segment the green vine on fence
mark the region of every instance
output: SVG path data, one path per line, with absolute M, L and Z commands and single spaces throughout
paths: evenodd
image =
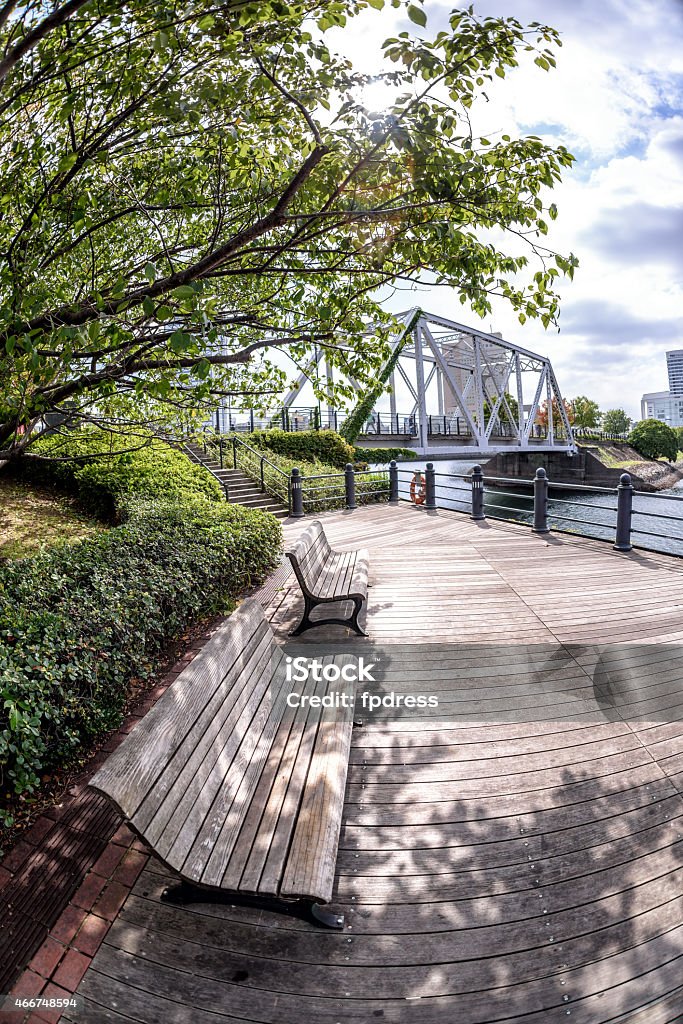
M 365 396 L 340 429 L 339 433 L 351 444 L 355 442 L 372 412 L 376 402 L 384 392 L 387 382 L 390 378 L 396 366 L 414 325 L 422 314 L 422 310 L 417 310 L 414 316 L 406 326 L 403 335 L 379 376 L 376 384 Z

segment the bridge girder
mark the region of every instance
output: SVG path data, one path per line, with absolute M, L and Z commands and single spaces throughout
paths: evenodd
M 426 455 L 436 450 L 430 438 L 430 401 L 435 397 L 440 419 L 464 424 L 468 438 L 460 445 L 455 441 L 450 449 L 484 453 L 499 449 L 524 451 L 539 446 L 534 437 L 534 427 L 544 402 L 557 413 L 559 436 L 556 436 L 555 415 L 548 414 L 546 447 L 573 452 L 576 445 L 557 380 L 549 359 L 502 338 L 419 309 L 410 309 L 397 318 L 401 324 L 392 341 L 391 354 L 401 345 L 401 352 L 396 368 L 413 401 L 412 415 L 416 420 L 417 435 L 415 448 Z M 397 415 L 393 374 L 389 381 L 391 416 Z M 502 423 L 506 426 L 506 443 L 498 446 L 494 439 Z M 316 367 L 314 359 L 298 381 L 298 388 Z M 285 400 L 285 406 L 291 405 L 299 390 L 295 388 Z M 328 381 L 331 368 L 326 367 Z

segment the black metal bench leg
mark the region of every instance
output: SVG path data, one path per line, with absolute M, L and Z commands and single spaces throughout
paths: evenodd
M 337 913 L 318 903 L 312 903 L 310 909 L 311 915 L 316 922 L 326 927 L 338 930 L 342 930 L 344 925 L 344 915 Z
M 281 913 L 291 914 L 305 919 L 310 915 L 316 924 L 341 931 L 344 925 L 344 915 L 318 903 L 307 900 L 286 900 L 236 892 L 222 891 L 209 891 L 184 880 L 179 881 L 163 890 L 161 897 L 162 901 L 182 906 L 193 902 L 226 904 L 241 906 L 255 906 Z
M 181 905 L 188 904 L 194 902 L 206 902 L 209 897 L 206 890 L 193 885 L 185 880 L 180 881 L 164 889 L 161 895 L 161 901 Z
M 366 637 L 369 635 L 358 623 L 358 617 L 363 605 L 363 600 L 360 598 L 354 598 L 354 610 L 349 625 L 358 635 Z
M 310 613 L 316 605 L 306 596 L 304 596 L 304 610 L 301 621 L 295 629 L 290 632 L 289 636 L 295 636 L 299 635 L 308 629 L 318 624 L 311 621 L 310 618 Z

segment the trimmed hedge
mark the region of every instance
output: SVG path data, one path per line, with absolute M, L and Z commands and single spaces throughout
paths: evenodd
M 366 463 L 383 464 L 387 464 L 393 460 L 400 461 L 416 458 L 416 453 L 412 449 L 396 448 L 366 448 L 354 447 L 355 461 L 361 461 Z
M 289 432 L 279 429 L 272 429 L 265 431 L 256 431 L 249 435 L 248 443 L 294 460 L 313 462 L 318 461 L 342 471 L 347 463 L 355 461 L 354 448 L 337 433 L 330 430 L 312 430 Z
M 130 679 L 149 679 L 165 643 L 198 617 L 220 611 L 246 587 L 260 582 L 278 561 L 282 533 L 278 521 L 266 512 L 200 501 L 193 503 L 134 502 L 126 509 L 129 520 L 94 540 L 56 549 L 32 558 L 4 563 L 0 568 L 0 688 L 3 700 L 0 709 L 0 786 L 3 792 L 28 793 L 38 785 L 40 774 L 69 762 L 79 747 L 119 724 Z
M 115 456 L 112 461 L 75 464 L 33 461 L 26 474 L 73 486 L 89 507 L 116 513 L 122 524 L 94 538 L 50 550 L 34 557 L 0 563 L 0 798 L 9 800 L 36 790 L 42 774 L 75 762 L 81 748 L 119 724 L 131 681 L 148 679 L 156 672 L 164 645 L 196 619 L 223 610 L 247 587 L 258 584 L 278 564 L 282 539 L 281 524 L 269 513 L 221 502 L 220 488 L 205 470 L 200 471 L 181 454 L 156 444 L 139 452 Z M 92 441 L 77 434 L 68 439 L 69 450 L 81 450 Z M 0 809 L 0 824 L 12 824 L 6 802 Z M 161 493 L 174 496 L 155 500 L 148 496 Z M 136 490 L 145 497 L 127 497 Z
M 46 459 L 27 459 L 18 465 L 18 471 L 22 477 L 36 482 L 57 484 L 77 498 L 83 506 L 95 514 L 110 520 L 115 518 L 124 499 L 132 496 L 175 501 L 193 500 L 199 497 L 214 502 L 222 502 L 223 495 L 218 481 L 203 467 L 191 462 L 185 454 L 150 436 L 149 444 L 134 451 L 125 451 L 144 440 L 107 433 L 92 428 L 73 432 L 65 437 L 55 436 L 40 439 L 32 450 Z M 76 461 L 57 461 L 65 456 Z

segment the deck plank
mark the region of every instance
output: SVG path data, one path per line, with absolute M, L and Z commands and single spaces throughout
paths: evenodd
M 170 874 L 152 858 L 80 985 L 92 1020 L 231 1022 L 361 1024 L 377 1019 L 393 1024 L 551 1024 L 568 1019 L 588 1024 L 672 1024 L 683 1017 L 683 926 L 683 561 L 665 555 L 616 553 L 605 543 L 573 536 L 537 536 L 518 524 L 475 523 L 462 514 L 399 505 L 320 515 L 332 548 L 348 552 L 367 546 L 371 556 L 366 639 L 351 637 L 344 627 L 317 627 L 299 640 L 335 652 L 382 653 L 381 691 L 435 693 L 440 706 L 405 717 L 365 718 L 364 726 L 353 730 L 333 899 L 348 921 L 343 933 L 319 931 L 305 921 L 248 906 L 201 904 L 179 909 L 159 901 Z M 301 597 L 290 575 L 263 595 L 279 644 L 300 617 Z M 282 848 L 288 846 L 286 790 L 272 788 L 257 809 L 281 821 Z M 245 862 L 246 832 L 236 861 L 262 880 L 273 849 L 256 851 Z M 308 521 L 287 520 L 283 526 L 287 543 L 295 540 Z M 319 804 L 301 841 L 315 843 Z M 302 720 L 281 749 L 304 741 Z

